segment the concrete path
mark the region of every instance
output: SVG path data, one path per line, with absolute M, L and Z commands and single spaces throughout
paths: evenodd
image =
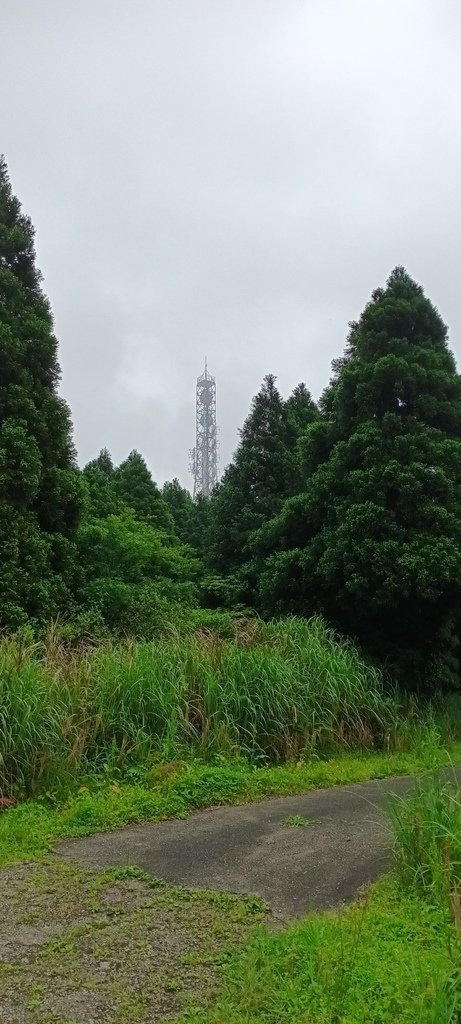
M 383 809 L 390 793 L 404 793 L 413 783 L 408 777 L 339 787 L 291 797 L 273 798 L 256 803 L 207 809 L 193 814 L 187 819 L 137 825 L 118 831 L 60 843 L 56 852 L 86 867 L 97 868 L 134 864 L 170 883 L 192 888 L 202 888 L 257 895 L 268 903 L 275 917 L 284 920 L 302 915 L 312 909 L 325 909 L 352 900 L 365 884 L 376 879 L 390 863 L 391 839 Z M 287 826 L 283 821 L 291 815 L 302 815 L 313 823 L 302 827 Z

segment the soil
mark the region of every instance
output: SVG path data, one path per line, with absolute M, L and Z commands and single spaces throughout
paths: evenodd
M 140 869 L 126 868 L 95 871 L 80 868 L 55 856 L 43 864 L 20 864 L 0 873 L 1 916 L 0 927 L 0 1023 L 7 1024 L 141 1024 L 174 1019 L 187 1008 L 204 1007 L 217 992 L 217 969 L 227 955 L 247 938 L 250 931 L 266 914 L 260 901 L 201 891 L 188 892 L 144 876 Z

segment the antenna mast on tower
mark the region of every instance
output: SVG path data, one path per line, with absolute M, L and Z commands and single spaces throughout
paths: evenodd
M 196 444 L 191 453 L 191 470 L 194 477 L 194 497 L 200 495 L 209 498 L 218 480 L 217 461 L 216 387 L 215 377 L 208 372 L 207 363 L 205 358 L 205 371 L 197 378 L 196 387 Z

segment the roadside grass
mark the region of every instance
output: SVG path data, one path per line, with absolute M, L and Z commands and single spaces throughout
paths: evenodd
M 443 914 L 414 894 L 405 894 L 395 878 L 387 877 L 370 888 L 365 897 L 341 913 L 314 914 L 280 932 L 271 931 L 266 927 L 259 928 L 241 952 L 222 968 L 220 996 L 209 1009 L 193 1008 L 175 1020 L 177 1024 L 299 1024 L 453 1024 L 456 1002 L 453 967 L 445 940 Z
M 458 880 L 461 872 L 461 802 L 456 788 L 434 770 L 461 759 L 461 744 L 456 742 L 445 752 L 436 728 L 422 731 L 412 750 L 397 752 L 343 752 L 335 756 L 258 767 L 243 760 L 230 760 L 220 755 L 211 762 L 196 759 L 130 766 L 123 772 L 112 765 L 89 776 L 64 799 L 51 791 L 0 813 L 0 866 L 19 861 L 45 861 L 53 842 L 61 838 L 88 834 L 138 821 L 188 815 L 194 809 L 215 804 L 228 804 L 305 791 L 310 789 L 426 771 L 425 781 L 417 781 L 412 796 L 395 802 L 390 812 L 396 837 L 396 871 L 370 888 L 360 901 L 340 913 L 314 914 L 280 932 L 261 925 L 240 952 L 227 954 L 221 966 L 219 994 L 208 1008 L 194 1003 L 176 1019 L 176 1024 L 375 1024 L 459 1024 L 460 957 Z M 137 868 L 126 868 L 130 878 L 145 877 Z M 285 824 L 300 827 L 301 818 L 293 815 Z M 142 1007 L 136 1008 L 137 1019 L 142 1020 Z
M 143 820 L 163 820 L 170 817 L 184 817 L 195 809 L 220 804 L 237 804 L 272 796 L 296 794 L 314 789 L 411 774 L 461 759 L 461 743 L 452 745 L 448 754 L 441 746 L 435 748 L 433 739 L 415 750 L 390 753 L 342 753 L 332 758 L 293 762 L 283 765 L 255 767 L 242 760 L 234 761 L 218 758 L 213 764 L 197 760 L 130 767 L 123 775 L 112 769 L 88 777 L 63 798 L 50 791 L 32 800 L 25 801 L 0 813 L 0 865 L 43 857 L 57 839 L 114 829 Z
M 110 643 L 74 650 L 65 647 L 52 632 L 47 642 L 32 644 L 22 637 L 4 637 L 0 642 L 0 796 L 26 798 L 49 791 L 65 794 L 80 780 L 97 772 L 125 772 L 129 767 L 161 761 L 243 759 L 254 766 L 304 760 L 351 750 L 394 752 L 413 750 L 416 744 L 429 741 L 435 713 L 401 697 L 385 683 L 384 676 L 361 656 L 351 643 L 337 636 L 319 617 L 307 621 L 295 618 L 268 624 L 253 620 L 235 625 L 235 636 L 231 641 L 209 631 L 147 643 Z M 443 731 L 452 729 L 452 722 L 443 723 Z
M 455 779 L 437 769 L 416 780 L 412 792 L 403 798 L 393 797 L 388 811 L 394 835 L 394 872 L 371 887 L 358 902 L 341 912 L 313 914 L 279 933 L 262 926 L 249 940 L 245 948 L 223 967 L 220 996 L 210 1008 L 196 1008 L 176 1019 L 175 1024 L 273 1024 L 431 1024 L 458 1024 L 461 1019 L 461 795 Z
M 437 905 L 444 914 L 447 924 L 455 927 L 455 941 L 451 942 L 450 949 L 457 966 L 461 971 L 461 794 L 456 779 L 435 770 L 425 777 L 416 780 L 411 795 L 405 799 L 394 798 L 390 807 L 391 822 L 396 839 L 395 857 L 396 871 L 403 887 L 417 893 L 431 905 Z
M 186 815 L 198 807 L 247 801 L 401 774 L 410 774 L 461 758 L 461 742 L 456 725 L 458 707 L 423 708 L 386 690 L 382 675 L 318 618 L 307 621 L 292 618 L 282 622 L 236 621 L 231 641 L 209 631 L 149 643 L 102 644 L 99 648 L 66 649 L 52 631 L 46 643 L 30 644 L 30 638 L 20 636 L 0 639 L 0 808 L 14 798 L 18 805 L 0 812 L 0 864 L 45 854 L 56 839 L 112 829 L 135 822 Z
M 416 784 L 412 797 L 394 803 L 391 815 L 396 841 L 395 873 L 371 888 L 361 901 L 339 914 L 313 915 L 279 933 L 262 926 L 242 951 L 224 962 L 221 995 L 209 1009 L 191 1007 L 179 1020 L 209 1024 L 449 1024 L 459 1022 L 461 952 L 461 801 L 458 791 L 434 771 L 460 761 L 459 702 L 426 709 L 386 688 L 382 675 L 319 620 L 292 620 L 281 623 L 241 623 L 233 639 L 224 639 L 209 632 L 147 644 L 104 644 L 98 649 L 70 651 L 51 637 L 46 645 L 25 643 L 20 637 L 0 640 L 0 792 L 5 808 L 0 814 L 0 865 L 45 859 L 56 840 L 117 828 L 136 822 L 186 816 L 196 809 L 219 804 L 234 804 L 339 785 L 431 771 L 429 780 Z M 298 828 L 308 823 L 294 815 L 284 823 Z M 19 801 L 6 809 L 10 797 Z

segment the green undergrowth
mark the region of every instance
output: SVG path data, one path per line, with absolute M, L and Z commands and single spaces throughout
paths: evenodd
M 394 872 L 369 888 L 360 900 L 344 911 L 310 915 L 281 932 L 260 927 L 242 950 L 223 966 L 220 995 L 212 1006 L 183 1014 L 176 1024 L 194 1021 L 198 1024 L 395 1024 L 459 1024 L 461 1017 L 461 795 L 455 774 L 437 769 L 418 776 L 409 794 L 390 799 L 389 820 L 394 838 Z
M 429 741 L 413 752 L 344 754 L 323 760 L 302 761 L 278 766 L 254 767 L 243 761 L 228 761 L 220 758 L 211 764 L 196 760 L 158 764 L 150 768 L 133 766 L 123 777 L 96 775 L 89 778 L 65 799 L 60 800 L 50 793 L 3 811 L 0 815 L 0 865 L 19 860 L 40 858 L 48 851 L 53 841 L 66 837 L 87 835 L 99 831 L 109 830 L 145 820 L 162 820 L 175 816 L 183 817 L 195 809 L 215 805 L 236 804 L 272 796 L 295 794 L 314 789 L 389 777 L 400 774 L 410 774 L 461 759 L 461 744 L 453 745 L 449 754 Z
M 45 792 L 70 789 L 77 781 L 102 769 L 125 771 L 131 766 L 162 760 L 213 760 L 218 754 L 228 760 L 242 758 L 252 764 L 281 763 L 348 749 L 411 750 L 419 734 L 427 729 L 432 710 L 398 694 L 377 668 L 367 662 L 351 643 L 337 636 L 320 618 L 264 623 L 254 620 L 235 623 L 235 636 L 231 641 L 203 628 L 195 634 L 141 643 L 130 641 L 70 649 L 51 636 L 48 642 L 32 644 L 20 636 L 0 639 L 0 795 L 21 798 Z
M 456 982 L 446 940 L 445 924 L 442 912 L 412 893 L 405 893 L 395 877 L 389 876 L 372 887 L 364 898 L 343 912 L 312 915 L 280 932 L 263 927 L 257 930 L 244 949 L 223 967 L 221 996 L 208 1010 L 192 1009 L 176 1020 L 177 1024 L 303 1024 L 455 1024 Z

